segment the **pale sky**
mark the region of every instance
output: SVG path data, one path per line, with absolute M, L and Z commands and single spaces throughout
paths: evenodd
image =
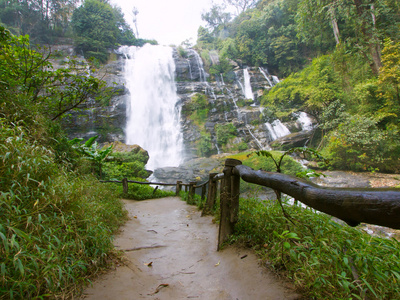
M 137 8 L 139 12 L 137 16 L 137 25 L 139 34 L 139 38 L 154 39 L 163 45 L 179 45 L 187 39 L 192 38 L 191 42 L 195 44 L 197 36 L 197 31 L 200 25 L 205 26 L 204 22 L 201 19 L 202 12 L 209 11 L 212 5 L 212 0 L 111 0 L 111 4 L 116 4 L 121 7 L 125 15 L 125 19 L 136 34 L 135 28 L 132 21 L 133 17 L 132 11 L 133 7 Z M 214 0 L 213 3 L 222 3 L 222 0 Z

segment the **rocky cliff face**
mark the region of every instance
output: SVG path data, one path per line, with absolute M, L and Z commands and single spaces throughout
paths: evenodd
M 264 90 L 272 87 L 276 83 L 277 78 L 268 74 L 266 69 L 252 67 L 247 69 L 253 97 L 246 99 L 245 93 L 245 74 L 244 69 L 236 65 L 230 82 L 224 82 L 222 75 L 217 77 L 217 81 L 210 81 L 209 76 L 205 71 L 200 56 L 193 50 L 189 49 L 183 54 L 175 49 L 173 53 L 176 67 L 176 82 L 179 99 L 178 105 L 182 108 L 181 122 L 186 151 L 187 160 L 199 157 L 199 141 L 207 135 L 208 155 L 250 149 L 268 149 L 275 139 L 274 145 L 289 147 L 293 140 L 296 145 L 304 145 L 310 135 L 303 131 L 304 126 L 294 116 L 292 121 L 282 124 L 275 124 L 260 109 L 259 100 Z M 87 102 L 80 111 L 73 112 L 63 120 L 71 138 L 80 137 L 86 139 L 95 135 L 99 135 L 99 142 L 125 141 L 124 130 L 126 122 L 126 104 L 130 93 L 124 86 L 125 81 L 123 72 L 124 64 L 123 56 L 116 59 L 96 72 L 95 76 L 103 77 L 115 90 L 116 94 L 110 101 L 108 106 L 102 106 L 92 101 Z M 207 113 L 206 120 L 201 124 L 195 122 L 186 108 L 190 106 L 196 94 L 205 95 L 207 106 Z M 235 131 L 221 144 L 221 137 L 217 137 L 218 127 L 233 124 Z M 282 126 L 290 130 L 291 135 L 283 137 L 280 131 Z M 214 54 L 212 61 L 219 60 Z M 266 126 L 269 121 L 270 127 Z
M 302 124 L 298 121 L 295 115 L 290 122 L 280 125 L 290 129 L 291 138 L 287 141 L 278 133 L 271 132 L 265 122 L 273 122 L 260 110 L 259 100 L 265 89 L 269 89 L 278 81 L 276 77 L 269 75 L 267 71 L 261 68 L 247 68 L 252 92 L 252 99 L 246 99 L 245 92 L 245 71 L 237 65 L 234 70 L 234 80 L 230 82 L 224 82 L 223 76 L 217 77 L 218 81 L 208 81 L 208 76 L 205 72 L 201 61 L 197 53 L 192 50 L 188 50 L 185 55 L 180 55 L 178 51 L 174 51 L 174 57 L 176 64 L 177 89 L 182 107 L 189 105 L 197 93 L 206 95 L 208 105 L 208 116 L 203 129 L 198 123 L 193 121 L 184 108 L 181 120 L 184 138 L 189 157 L 195 157 L 199 147 L 198 142 L 205 133 L 211 136 L 210 154 L 215 154 L 221 152 L 230 152 L 248 149 L 269 149 L 273 140 L 280 138 L 279 143 L 273 144 L 278 146 L 289 144 L 291 140 L 296 141 L 296 145 L 304 145 L 309 137 L 303 130 Z M 224 145 L 217 142 L 217 127 L 232 123 L 237 130 Z
M 87 139 L 98 134 L 99 138 L 98 141 L 103 142 L 124 141 L 124 131 L 126 120 L 126 99 L 129 91 L 124 87 L 123 68 L 123 60 L 117 60 L 108 64 L 97 71 L 93 75 L 102 78 L 106 81 L 108 85 L 114 89 L 114 95 L 110 100 L 108 106 L 103 106 L 91 99 L 81 106 L 79 111 L 73 111 L 63 119 L 63 124 L 71 138 L 76 137 Z

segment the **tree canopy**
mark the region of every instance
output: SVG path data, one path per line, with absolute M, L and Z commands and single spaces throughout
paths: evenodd
M 376 169 L 390 171 L 400 171 L 400 141 L 396 134 L 400 128 L 399 116 L 400 112 L 399 76 L 400 53 L 398 29 L 400 25 L 400 7 L 396 1 L 386 0 L 356 0 L 352 1 L 334 0 L 260 0 L 241 10 L 239 5 L 249 1 L 224 1 L 230 5 L 236 5 L 241 13 L 229 21 L 222 18 L 205 19 L 208 23 L 208 27 L 199 29 L 197 46 L 203 51 L 218 51 L 222 61 L 232 60 L 244 66 L 263 66 L 283 80 L 270 90 L 265 90 L 261 100 L 269 116 L 286 120 L 292 117 L 295 112 L 304 111 L 315 117 L 318 123 L 316 138 L 312 144 L 322 149 L 331 160 L 331 167 L 358 170 Z M 222 65 L 210 67 L 210 74 L 216 76 L 226 73 Z M 227 11 L 220 5 L 217 15 L 222 16 Z M 217 14 L 214 6 L 209 13 L 202 16 L 212 16 Z

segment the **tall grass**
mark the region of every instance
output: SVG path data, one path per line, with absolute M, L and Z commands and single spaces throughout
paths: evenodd
M 122 203 L 115 197 L 116 191 L 111 187 L 101 184 L 91 176 L 84 176 L 66 172 L 63 167 L 54 163 L 54 153 L 32 140 L 21 127 L 9 125 L 1 120 L 0 137 L 0 179 L 1 183 L 0 206 L 0 299 L 45 298 L 69 297 L 89 281 L 89 276 L 97 271 L 106 264 L 110 253 L 113 249 L 112 240 L 113 233 L 126 218 Z
M 240 242 L 255 248 L 271 268 L 286 276 L 307 299 L 400 299 L 400 242 L 395 239 L 373 237 L 361 230 L 337 223 L 329 216 L 296 206 L 287 205 L 285 209 L 292 217 L 292 223 L 283 216 L 279 204 L 272 201 L 260 201 L 256 199 L 240 199 L 240 207 L 239 220 L 236 226 L 236 232 L 231 241 Z

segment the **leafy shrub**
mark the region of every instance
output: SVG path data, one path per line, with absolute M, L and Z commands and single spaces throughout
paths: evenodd
M 323 151 L 324 155 L 329 159 L 331 166 L 337 169 L 360 171 L 366 171 L 372 168 L 377 168 L 382 171 L 397 172 L 400 168 L 400 162 L 398 158 L 400 153 L 398 133 L 397 129 L 393 128 L 385 131 L 378 128 L 376 121 L 369 117 L 354 115 L 356 116 L 350 116 L 334 130 L 330 133 L 327 147 Z
M 262 257 L 269 262 L 269 266 L 285 275 L 307 299 L 396 299 L 400 297 L 400 292 L 398 288 L 400 281 L 400 242 L 394 239 L 373 237 L 360 230 L 336 223 L 330 216 L 297 206 L 284 205 L 286 212 L 290 214 L 295 224 L 290 223 L 283 215 L 280 207 L 276 202 L 251 199 L 240 199 L 240 205 L 239 220 L 235 228 L 236 232 L 231 239 L 255 248 Z
M 230 139 L 236 136 L 237 134 L 237 130 L 235 126 L 231 123 L 226 123 L 228 124 L 217 124 L 215 129 L 216 133 L 217 143 L 220 145 L 225 145 L 228 141 Z
M 159 189 L 155 189 L 155 188 L 149 185 L 140 184 L 134 183 L 128 183 L 128 193 L 123 193 L 121 184 L 118 184 L 118 191 L 120 196 L 126 199 L 141 200 L 159 198 L 167 197 L 171 196 L 175 196 L 175 192 L 166 190 Z M 139 178 L 134 178 L 131 180 L 140 181 L 144 181 L 143 179 Z
M 24 128 L 8 125 L 4 120 L 0 120 L 0 180 L 2 184 L 0 199 L 0 299 L 13 299 L 51 297 L 69 297 L 89 281 L 88 277 L 105 265 L 112 250 L 112 234 L 125 219 L 126 214 L 120 201 L 115 198 L 115 191 L 110 187 L 103 185 L 91 176 L 79 176 L 73 173 L 67 173 L 63 167 L 55 164 L 53 151 L 27 138 Z
M 129 179 L 137 177 L 142 178 L 147 178 L 150 174 L 145 170 L 145 166 L 148 160 L 148 156 L 140 152 L 134 153 L 136 152 L 116 152 L 112 153 L 112 157 L 110 161 L 107 161 L 104 165 L 103 169 L 105 178 L 110 179 L 120 179 L 127 178 Z
M 203 132 L 200 138 L 196 143 L 197 150 L 197 154 L 200 156 L 208 156 L 211 154 L 212 146 L 211 141 L 211 137 L 209 133 Z
M 198 209 L 203 209 L 205 202 L 206 199 L 202 200 L 200 195 L 196 194 L 191 199 L 188 192 L 180 191 L 180 193 L 179 195 L 183 201 L 187 202 L 187 204 L 197 206 Z

